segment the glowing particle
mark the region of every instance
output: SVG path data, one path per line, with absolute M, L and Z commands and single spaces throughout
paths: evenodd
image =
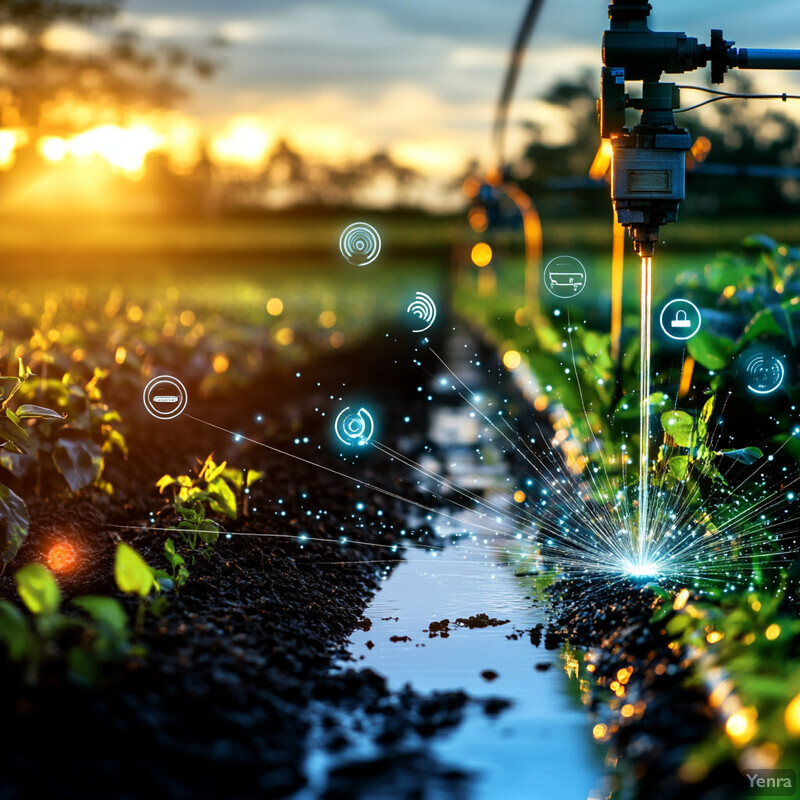
M 736 745 L 742 746 L 748 743 L 752 739 L 756 732 L 757 728 L 756 720 L 757 716 L 757 712 L 755 708 L 746 708 L 738 711 L 731 715 L 726 722 L 725 727 L 726 733 Z
M 267 301 L 266 308 L 267 312 L 272 316 L 278 316 L 282 314 L 284 309 L 284 304 L 280 297 L 272 297 Z
M 190 328 L 194 325 L 196 321 L 196 317 L 193 311 L 187 309 L 182 311 L 179 318 L 181 324 L 185 327 Z
M 212 368 L 217 374 L 221 374 L 227 371 L 229 367 L 229 360 L 224 354 L 218 354 L 214 356 L 212 363 Z
M 607 726 L 601 723 L 597 723 L 593 728 L 592 733 L 594 738 L 598 740 L 602 740 L 606 737 L 608 730 Z
M 486 266 L 491 262 L 493 254 L 492 249 L 487 243 L 478 243 L 472 248 L 471 255 L 471 259 L 476 266 L 481 268 Z
M 797 694 L 790 702 L 786 708 L 784 716 L 785 725 L 788 733 L 794 736 L 800 736 L 800 694 Z
M 521 356 L 518 351 L 512 349 L 505 352 L 502 359 L 505 367 L 510 370 L 513 370 L 519 367 L 522 361 Z
M 127 315 L 128 320 L 133 323 L 137 323 L 142 321 L 144 313 L 140 306 L 136 305 L 132 305 L 128 310 Z
M 765 635 L 766 638 L 771 641 L 776 639 L 780 636 L 781 632 L 781 627 L 777 623 L 773 623 L 766 628 Z
M 724 638 L 724 633 L 717 631 L 712 631 L 707 634 L 706 639 L 709 644 L 714 644 L 720 641 Z
M 673 604 L 673 610 L 681 610 L 685 607 L 690 595 L 689 589 L 684 588 L 677 595 Z
M 116 364 L 121 365 L 125 362 L 127 355 L 126 348 L 122 346 L 118 346 L 116 350 L 114 359 Z
M 293 329 L 289 327 L 282 327 L 275 334 L 276 341 L 281 345 L 286 346 L 291 344 L 294 342 L 295 336 Z
M 518 490 L 514 494 L 514 501 L 520 504 L 524 502 L 526 498 L 525 492 Z
M 70 570 L 76 565 L 78 558 L 75 548 L 69 543 L 64 540 L 53 545 L 48 552 L 46 557 L 47 565 L 53 572 L 65 572 Z
M 620 710 L 621 715 L 625 718 L 629 718 L 633 716 L 635 710 L 633 704 L 628 703 L 624 704 Z
M 318 322 L 320 326 L 327 329 L 332 328 L 336 324 L 337 318 L 335 313 L 331 310 L 324 310 L 319 314 Z

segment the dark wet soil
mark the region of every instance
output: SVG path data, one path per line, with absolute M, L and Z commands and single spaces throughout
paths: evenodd
M 15 565 L 44 559 L 51 543 L 67 538 L 79 552 L 80 566 L 59 578 L 66 598 L 87 593 L 113 593 L 113 550 L 119 538 L 131 543 L 153 565 L 164 567 L 163 546 L 166 535 L 144 527 L 165 527 L 176 521 L 153 486 L 163 472 L 185 472 L 210 453 L 265 473 L 250 497 L 251 515 L 226 526 L 235 532 L 286 535 L 290 538 L 222 537 L 210 558 L 189 565 L 191 578 L 160 618 L 148 617 L 141 639 L 148 653 L 107 677 L 100 689 L 82 690 L 66 681 L 63 654 L 55 653 L 38 686 L 26 686 L 12 668 L 3 667 L 0 703 L 7 736 L 0 782 L 2 800 L 33 797 L 86 798 L 238 798 L 286 796 L 304 784 L 303 762 L 313 703 L 332 709 L 358 709 L 370 718 L 370 732 L 377 744 L 395 746 L 458 724 L 471 700 L 460 691 L 421 696 L 409 689 L 392 696 L 381 676 L 364 669 L 331 674 L 333 660 L 342 656 L 349 633 L 370 623 L 361 617 L 385 570 L 400 556 L 383 549 L 339 541 L 405 545 L 405 504 L 360 484 L 245 442 L 233 443 L 230 436 L 187 418 L 165 423 L 148 419 L 132 401 L 123 409 L 131 453 L 128 461 L 111 461 L 107 475 L 117 489 L 112 497 L 95 493 L 72 499 L 30 497 L 33 530 Z M 414 390 L 420 380 L 408 374 L 413 343 L 384 341 L 314 366 L 262 376 L 262 390 L 190 403 L 191 415 L 291 451 L 298 435 L 323 444 L 322 450 L 299 450 L 303 457 L 414 498 L 398 470 L 368 456 L 348 465 L 328 455 L 330 413 L 320 416 L 320 409 L 339 407 L 341 398 L 359 392 L 380 406 L 385 420 L 382 441 L 393 442 L 392 415 L 425 412 Z M 371 796 L 360 792 L 389 770 L 407 771 L 408 785 L 434 781 L 452 788 L 454 798 L 466 776 L 441 768 L 420 752 L 406 750 L 402 759 L 345 765 L 332 776 L 327 797 Z M 342 748 L 347 737 L 332 715 L 327 722 L 329 748 Z M 0 581 L 2 596 L 14 598 L 12 568 Z M 487 713 L 498 713 L 503 702 L 482 701 Z M 295 537 L 302 532 L 309 536 L 301 550 Z

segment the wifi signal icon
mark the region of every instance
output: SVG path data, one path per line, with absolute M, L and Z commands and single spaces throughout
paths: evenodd
M 429 329 L 433 324 L 436 318 L 436 306 L 430 295 L 417 290 L 415 300 L 411 302 L 407 309 L 407 313 L 411 314 L 419 319 L 421 323 L 424 323 L 423 327 L 413 329 L 413 333 L 421 333 Z

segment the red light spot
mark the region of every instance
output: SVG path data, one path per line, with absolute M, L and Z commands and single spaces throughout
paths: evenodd
M 67 542 L 58 542 L 49 549 L 47 556 L 47 565 L 53 572 L 64 572 L 73 568 L 77 562 L 78 558 L 78 554 L 73 546 Z

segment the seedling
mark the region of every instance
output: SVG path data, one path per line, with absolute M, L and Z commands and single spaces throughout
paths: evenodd
M 127 616 L 119 601 L 114 598 L 101 596 L 86 596 L 73 599 L 72 604 L 84 614 L 80 615 L 61 613 L 61 593 L 53 576 L 42 564 L 32 563 L 20 569 L 15 575 L 19 597 L 32 616 L 27 616 L 14 605 L 0 599 L 0 640 L 4 643 L 10 660 L 21 667 L 24 681 L 32 685 L 39 684 L 43 664 L 66 658 L 69 677 L 78 684 L 93 685 L 100 680 L 105 666 L 123 661 L 132 655 L 140 653 L 141 649 L 131 645 Z
M 165 489 L 172 487 L 173 499 L 177 510 L 179 505 L 185 508 L 191 508 L 198 503 L 208 506 L 210 510 L 223 515 L 234 521 L 237 517 L 237 508 L 236 497 L 228 481 L 230 474 L 226 475 L 227 462 L 215 464 L 212 453 L 205 460 L 196 476 L 182 475 L 174 477 L 166 473 L 156 484 L 162 494 Z
M 161 615 L 166 609 L 169 600 L 160 593 L 173 588 L 173 581 L 165 571 L 156 569 L 150 566 L 137 551 L 124 542 L 120 542 L 116 549 L 114 569 L 115 578 L 118 588 L 124 593 L 138 596 L 138 603 L 135 626 L 136 630 L 140 632 L 143 626 L 145 615 L 148 609 L 155 616 Z
M 10 464 L 16 456 L 27 452 L 31 444 L 30 427 L 26 420 L 45 420 L 62 424 L 65 417 L 51 409 L 31 404 L 23 404 L 12 410 L 10 406 L 16 394 L 33 374 L 19 358 L 17 376 L 0 377 L 0 464 L 12 470 Z M 15 556 L 28 533 L 29 521 L 27 508 L 23 500 L 7 487 L 0 483 L 0 559 L 3 569 Z

